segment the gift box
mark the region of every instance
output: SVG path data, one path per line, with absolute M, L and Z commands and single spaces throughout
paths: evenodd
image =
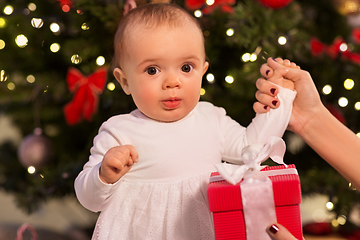
M 276 214 L 276 221 L 284 226 L 298 239 L 303 239 L 300 212 L 301 192 L 299 176 L 294 165 L 278 165 L 280 166 L 266 167 L 260 171 L 260 174 L 265 174 L 271 180 L 270 189 L 272 187 L 273 200 L 261 197 L 253 198 L 254 202 L 261 200 L 262 204 L 257 204 L 244 212 L 243 196 L 245 191 L 241 189 L 243 180 L 235 185 L 233 185 L 224 180 L 217 172 L 212 173 L 208 187 L 208 194 L 210 211 L 213 213 L 214 226 L 216 239 L 231 239 L 250 240 L 258 239 L 264 240 L 264 237 L 247 237 L 246 222 L 251 223 L 251 227 L 257 224 L 257 220 L 251 219 L 251 212 L 257 210 L 253 208 L 260 208 L 268 202 L 272 202 L 274 214 Z M 258 219 L 262 217 L 258 210 L 257 215 Z M 260 229 L 266 230 L 266 227 L 261 226 Z M 255 183 L 251 188 L 257 188 Z M 260 209 L 260 212 L 264 210 Z M 271 222 L 266 224 L 271 224 Z

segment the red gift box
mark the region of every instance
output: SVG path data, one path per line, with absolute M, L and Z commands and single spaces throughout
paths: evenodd
M 220 178 L 219 173 L 216 172 L 211 174 L 210 182 L 208 186 L 208 194 L 210 210 L 213 214 L 215 233 L 216 239 L 233 239 L 246 240 L 246 231 L 243 207 L 241 193 L 240 182 L 235 185 L 233 185 L 224 180 L 216 180 L 216 178 Z M 272 183 L 275 207 L 277 222 L 284 226 L 298 239 L 303 239 L 300 212 L 301 193 L 300 182 L 298 174 L 276 174 L 276 170 L 291 168 L 296 169 L 294 165 L 278 165 L 280 166 L 266 167 L 260 171 L 271 171 L 271 173 L 276 175 L 269 176 Z

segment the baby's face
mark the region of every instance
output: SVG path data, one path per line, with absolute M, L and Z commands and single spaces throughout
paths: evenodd
M 161 27 L 154 29 L 132 29 L 133 34 L 130 34 L 130 38 L 126 43 L 126 53 L 121 64 L 122 70 L 117 69 L 113 72 L 126 93 L 131 95 L 136 105 L 140 111 L 150 118 L 160 121 L 169 122 L 180 120 L 193 110 L 199 100 L 201 87 L 202 77 L 208 68 L 208 64 L 205 60 L 205 55 L 201 33 L 197 27 L 193 24 L 187 24 L 187 27 L 173 28 Z

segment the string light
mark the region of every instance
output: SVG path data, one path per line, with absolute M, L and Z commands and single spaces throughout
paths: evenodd
M 325 85 L 322 90 L 323 94 L 328 95 L 332 92 L 332 86 L 330 85 Z
M 3 11 L 5 13 L 3 14 L 10 15 L 13 13 L 14 9 L 11 5 L 7 5 L 7 7 L 6 5 Z
M 34 174 L 36 171 L 35 167 L 33 166 L 29 166 L 27 170 L 29 174 Z
M 206 76 L 206 80 L 210 83 L 214 83 L 215 82 L 215 78 L 213 74 L 212 73 L 208 73 Z
M 342 107 L 346 107 L 348 104 L 348 99 L 344 97 L 340 97 L 338 101 L 339 106 Z
M 5 47 L 5 43 L 1 38 L 0 40 L 0 50 L 4 49 Z
M 342 43 L 339 48 L 340 50 L 340 51 L 344 52 L 347 51 L 348 47 L 349 46 L 345 43 Z
M 344 88 L 348 90 L 351 90 L 354 86 L 354 81 L 351 79 L 346 79 L 344 82 Z
M 55 53 L 59 51 L 60 49 L 60 44 L 56 43 L 52 43 L 54 44 L 51 44 L 50 48 L 51 52 Z
M 31 24 L 34 28 L 38 28 L 38 29 L 42 27 L 44 23 L 42 19 L 40 18 L 32 18 L 31 23 Z
M 36 4 L 32 3 L 29 3 L 28 5 L 28 9 L 31 11 L 35 11 L 37 7 Z
M 63 5 L 62 8 L 63 12 L 69 12 L 70 10 L 70 6 L 68 5 Z
M 54 33 L 60 33 L 60 28 L 59 24 L 55 23 L 51 23 L 50 26 L 50 30 Z
M 26 46 L 27 46 L 28 42 L 28 40 L 26 36 L 22 34 L 21 34 L 17 36 L 15 40 L 16 44 L 21 48 L 22 48 Z
M 6 25 L 6 20 L 4 18 L 0 18 L 0 28 L 4 28 Z
M 201 88 L 200 93 L 201 96 L 205 95 L 206 92 L 204 88 Z
M 107 85 L 107 89 L 111 91 L 114 91 L 115 89 L 115 84 L 113 82 L 109 82 Z
M 76 64 L 80 64 L 82 60 L 82 59 L 78 54 L 74 54 L 73 56 L 72 54 L 71 61 L 72 63 Z
M 212 5 L 214 4 L 215 0 L 206 0 L 207 5 L 211 6 Z
M 247 53 L 243 54 L 241 59 L 242 59 L 243 62 L 247 62 L 250 61 L 250 55 L 251 57 L 250 53 Z
M 15 84 L 11 82 L 10 81 L 7 85 L 7 88 L 12 91 L 15 90 Z
M 5 70 L 1 70 L 0 73 L 0 82 L 5 82 L 7 80 L 7 76 Z
M 278 43 L 281 45 L 285 45 L 287 43 L 287 39 L 283 36 L 280 36 L 278 39 Z
M 226 35 L 229 36 L 229 37 L 234 35 L 234 29 L 233 28 L 229 28 L 226 32 Z
M 329 202 L 326 203 L 326 206 L 327 210 L 331 211 L 332 209 L 333 211 L 334 205 L 333 203 L 329 201 Z
M 357 190 L 355 186 L 352 185 L 352 183 L 349 183 L 349 187 L 350 189 L 355 191 L 356 190 Z M 360 133 L 358 133 L 357 136 L 360 137 Z
M 198 18 L 202 17 L 202 13 L 201 10 L 196 10 L 194 11 L 194 15 L 197 19 Z
M 85 31 L 88 30 L 89 30 L 90 27 L 89 27 L 87 23 L 83 23 L 81 27 L 81 29 Z
M 103 66 L 105 63 L 105 58 L 103 56 L 99 56 L 96 60 L 96 64 L 99 66 Z
M 257 55 L 254 53 L 250 55 L 250 61 L 253 62 L 257 60 Z
M 26 79 L 28 83 L 34 83 L 35 81 L 35 77 L 32 75 L 28 75 Z
M 342 215 L 337 218 L 337 222 L 341 225 L 345 225 L 346 221 L 346 216 L 344 215 Z
M 360 102 L 356 102 L 354 106 L 355 110 L 359 111 L 360 109 Z
M 231 76 L 229 75 L 225 77 L 225 81 L 230 84 L 232 84 L 234 82 L 234 78 Z

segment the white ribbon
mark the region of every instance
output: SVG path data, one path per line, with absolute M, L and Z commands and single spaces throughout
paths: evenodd
M 270 137 L 268 141 L 265 145 L 260 144 L 256 144 L 250 145 L 244 148 L 242 152 L 241 159 L 244 164 L 242 165 L 237 165 L 226 163 L 226 162 L 214 165 L 219 173 L 225 180 L 234 185 L 239 182 L 243 179 L 251 179 L 255 175 L 261 171 L 265 166 L 261 166 L 261 163 L 268 159 L 269 157 L 275 162 L 279 164 L 284 164 L 283 157 L 285 153 L 286 147 L 285 142 L 281 138 L 277 137 Z

